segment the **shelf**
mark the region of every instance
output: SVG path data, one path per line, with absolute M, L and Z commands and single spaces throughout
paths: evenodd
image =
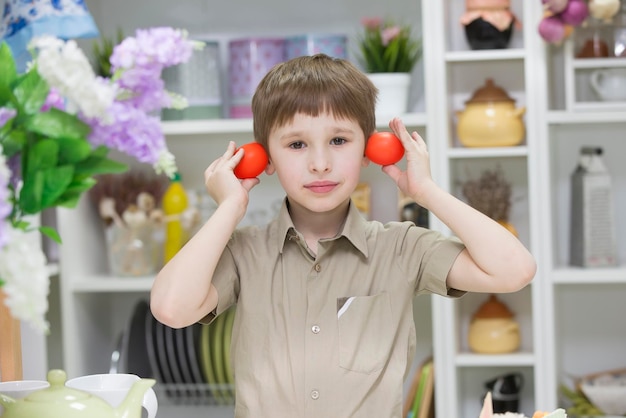
M 460 367 L 478 367 L 527 366 L 532 367 L 535 362 L 535 357 L 533 353 L 523 352 L 519 352 L 515 353 L 494 355 L 467 353 L 458 354 L 455 359 L 455 364 Z
M 459 62 L 457 63 L 465 62 L 488 61 L 522 60 L 526 58 L 526 53 L 524 49 L 495 49 L 493 50 L 481 50 L 457 51 L 447 52 L 445 55 L 445 60 L 450 63 Z
M 525 146 L 515 146 L 513 147 L 491 147 L 479 148 L 481 147 L 472 148 L 456 147 L 448 149 L 448 157 L 452 159 L 483 158 L 521 157 L 526 157 L 528 154 L 528 148 Z
M 626 67 L 626 58 L 588 58 L 584 59 L 572 59 L 572 67 L 576 69 L 585 69 L 608 68 L 615 68 Z
M 582 124 L 605 123 L 626 123 L 626 119 L 623 112 L 614 111 L 608 112 L 579 112 L 557 111 L 549 111 L 547 117 L 547 122 L 554 125 L 561 124 Z
M 84 279 L 78 280 L 72 284 L 72 289 L 74 293 L 115 293 L 138 292 L 149 292 L 155 278 L 150 276 L 146 277 L 116 277 L 103 275 L 101 276 L 95 276 L 88 279 Z
M 612 284 L 616 283 L 621 284 L 626 284 L 626 266 L 619 266 L 614 268 L 610 267 L 606 268 L 578 268 L 574 267 L 558 268 L 551 273 L 553 283 L 562 284 Z
M 213 120 L 197 120 L 175 121 L 163 121 L 162 124 L 163 131 L 166 136 L 189 135 L 216 134 L 245 133 L 251 133 L 253 129 L 252 119 L 215 119 Z M 412 127 L 417 126 L 426 126 L 426 115 L 423 113 L 408 113 L 400 116 L 406 126 Z M 384 128 L 388 126 L 388 121 L 380 120 L 377 124 L 377 128 Z

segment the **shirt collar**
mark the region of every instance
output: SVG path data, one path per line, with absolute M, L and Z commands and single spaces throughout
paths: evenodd
M 350 200 L 349 210 L 340 235 L 344 237 L 358 250 L 366 257 L 368 256 L 367 237 L 367 221 Z M 298 235 L 296 231 L 289 213 L 287 206 L 287 198 L 284 198 L 277 220 L 277 232 L 278 246 L 282 252 L 286 241 Z

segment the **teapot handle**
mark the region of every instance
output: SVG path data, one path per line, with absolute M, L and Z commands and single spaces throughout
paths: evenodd
M 603 70 L 596 70 L 591 73 L 590 78 L 590 83 L 593 89 L 597 94 L 601 95 L 603 94 L 603 90 L 602 83 L 605 77 L 605 71 Z
M 144 395 L 142 403 L 142 407 L 145 408 L 148 414 L 148 418 L 156 418 L 156 414 L 158 410 L 158 403 L 155 391 L 151 388 L 149 388 Z

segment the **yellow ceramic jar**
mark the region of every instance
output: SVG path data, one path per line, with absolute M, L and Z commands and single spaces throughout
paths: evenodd
M 490 147 L 513 146 L 518 145 L 524 140 L 525 128 L 522 117 L 526 111 L 525 107 L 516 108 L 514 99 L 510 98 L 503 89 L 495 85 L 492 79 L 486 79 L 486 85 L 475 91 L 471 99 L 466 102 L 466 109 L 457 112 L 457 136 L 462 145 L 469 147 Z
M 495 295 L 491 295 L 488 301 L 484 303 L 474 315 L 470 324 L 468 338 L 469 348 L 475 352 L 483 354 L 497 354 L 513 352 L 519 348 L 520 344 L 520 335 L 519 326 L 513 317 L 513 313 L 501 302 L 497 299 Z

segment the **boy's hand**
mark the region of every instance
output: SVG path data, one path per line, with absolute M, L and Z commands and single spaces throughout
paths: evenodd
M 389 126 L 397 137 L 400 139 L 405 149 L 405 153 L 407 164 L 406 171 L 403 171 L 395 165 L 384 166 L 382 170 L 394 180 L 401 191 L 415 200 L 418 204 L 423 205 L 424 198 L 428 196 L 427 189 L 435 185 L 432 179 L 430 168 L 429 154 L 426 144 L 419 134 L 415 131 L 410 135 L 401 119 L 396 117 L 390 121 Z
M 236 144 L 231 140 L 225 152 L 221 157 L 211 163 L 209 167 L 205 170 L 204 177 L 206 189 L 215 202 L 219 205 L 230 199 L 237 205 L 247 206 L 249 198 L 249 191 L 261 181 L 257 178 L 251 178 L 240 180 L 234 175 L 234 169 L 241 160 L 243 156 L 244 150 L 240 149 L 236 152 Z

